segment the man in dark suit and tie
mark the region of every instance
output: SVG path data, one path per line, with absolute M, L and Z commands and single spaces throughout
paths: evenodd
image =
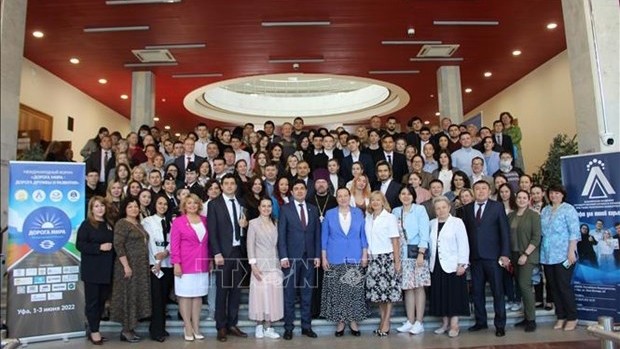
M 509 135 L 503 134 L 504 126 L 502 120 L 496 120 L 493 124 L 494 134 L 493 132 L 493 137 L 497 145 L 500 146 L 503 151 L 510 152 L 510 153 L 514 159 L 514 148 L 512 140 Z
M 242 213 L 243 207 L 236 197 L 237 183 L 234 174 L 226 174 L 221 179 L 222 195 L 209 203 L 207 213 L 209 218 L 207 223 L 209 238 L 209 250 L 213 256 L 216 268 L 216 307 L 215 316 L 217 332 L 217 339 L 221 342 L 226 342 L 228 334 L 240 337 L 247 337 L 246 333 L 242 332 L 237 326 L 238 320 L 238 313 L 241 295 L 240 285 L 244 274 L 241 261 L 242 257 L 242 230 L 248 225 Z
M 371 155 L 360 152 L 360 147 L 361 143 L 359 137 L 355 135 L 349 135 L 347 142 L 347 146 L 350 152 L 348 156 L 344 157 L 341 164 L 340 172 L 340 176 L 344 179 L 345 183 L 353 179 L 352 172 L 352 167 L 354 162 L 360 162 L 364 168 L 364 172 L 368 177 L 371 184 L 376 180 L 374 168 L 374 163 Z
M 295 313 L 295 305 L 296 291 L 300 287 L 301 301 L 301 320 L 302 334 L 314 339 L 318 335 L 311 329 L 311 316 L 312 288 L 315 284 L 317 270 L 320 266 L 321 242 L 321 228 L 319 218 L 318 209 L 306 201 L 307 188 L 305 182 L 296 179 L 292 188 L 293 200 L 281 207 L 278 225 L 278 251 L 284 276 L 284 324 L 285 332 L 283 336 L 284 340 L 291 340 L 293 336 Z
M 485 285 L 488 280 L 493 294 L 494 304 L 496 336 L 501 337 L 505 335 L 506 314 L 501 267 L 508 268 L 510 262 L 508 257 L 510 252 L 509 224 L 503 204 L 489 199 L 490 185 L 482 179 L 473 185 L 475 201 L 464 207 L 463 220 L 467 230 L 469 240 L 471 268 L 472 294 L 476 324 L 470 327 L 469 331 L 478 331 L 487 328 L 487 315 L 485 307 Z
M 379 161 L 376 165 L 377 183 L 376 181 L 372 187 L 373 191 L 380 190 L 385 196 L 391 208 L 399 207 L 401 204 L 399 197 L 399 193 L 402 186 L 401 183 L 394 180 L 392 174 L 391 169 L 389 165 L 386 161 Z
M 404 175 L 408 173 L 408 167 L 406 158 L 404 154 L 401 154 L 394 151 L 395 147 L 395 141 L 392 135 L 387 134 L 382 137 L 381 145 L 383 150 L 377 153 L 377 157 L 374 159 L 376 164 L 380 161 L 386 161 L 390 165 L 392 172 L 392 178 L 393 178 L 400 182 L 404 176 Z
M 102 137 L 100 141 L 100 145 L 99 149 L 91 154 L 88 158 L 86 162 L 86 168 L 96 170 L 99 174 L 99 182 L 103 184 L 104 187 L 107 187 L 108 175 L 111 169 L 115 168 L 115 158 L 114 154 L 112 150 L 112 142 L 111 137 L 106 135 Z
M 196 168 L 199 169 L 204 159 L 194 153 L 195 141 L 191 138 L 187 137 L 183 144 L 184 154 L 176 158 L 174 162 L 179 169 L 178 176 L 180 181 L 185 181 L 185 171 L 189 163 L 193 162 Z

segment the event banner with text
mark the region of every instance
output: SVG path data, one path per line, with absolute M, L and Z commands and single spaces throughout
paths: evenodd
M 616 322 L 620 321 L 620 252 L 619 248 L 620 218 L 620 152 L 568 156 L 562 158 L 562 179 L 568 193 L 567 201 L 575 207 L 579 214 L 580 222 L 581 240 L 578 244 L 579 259 L 573 279 L 574 288 L 580 320 L 597 321 L 598 316 L 613 316 Z
M 84 331 L 84 313 L 83 288 L 79 281 L 80 256 L 75 244 L 77 230 L 85 215 L 85 171 L 84 164 L 63 162 L 20 162 L 14 161 L 10 163 L 9 190 L 9 198 L 8 279 L 8 302 L 7 315 L 9 336 L 17 338 L 42 336 Z

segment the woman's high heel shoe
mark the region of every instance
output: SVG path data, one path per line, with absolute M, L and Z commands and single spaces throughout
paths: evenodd
M 87 339 L 94 345 L 102 345 L 103 343 L 103 339 L 95 340 L 92 338 L 92 334 L 88 334 Z
M 194 335 L 193 333 L 189 335 L 188 336 L 186 332 L 184 328 L 184 340 L 187 341 L 194 341 L 195 337 L 194 339 Z
M 564 326 L 564 331 L 572 331 L 576 329 L 577 324 L 577 320 L 570 320 L 572 321 L 567 321 Z
M 140 337 L 133 335 L 128 336 L 121 332 L 120 337 L 120 341 L 123 342 L 136 343 L 140 341 L 141 339 Z
M 557 320 L 556 324 L 554 325 L 553 329 L 558 330 L 562 329 L 564 327 L 565 321 L 566 320 Z
M 204 340 L 205 336 L 200 333 L 196 331 L 195 332 L 194 330 L 193 335 L 196 340 Z
M 349 327 L 351 335 L 358 337 L 361 336 L 361 333 L 358 328 L 358 330 L 353 330 L 351 326 L 349 324 Z

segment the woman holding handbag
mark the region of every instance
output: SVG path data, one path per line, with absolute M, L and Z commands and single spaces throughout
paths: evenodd
M 398 220 L 401 233 L 402 275 L 402 288 L 405 292 L 405 306 L 407 314 L 407 320 L 401 327 L 397 328 L 397 332 L 408 332 L 415 335 L 424 332 L 423 320 L 426 298 L 424 286 L 430 286 L 430 272 L 427 260 L 427 251 L 429 243 L 429 236 L 430 228 L 428 215 L 424 207 L 415 203 L 416 197 L 416 190 L 410 186 L 405 186 L 400 189 L 399 198 L 403 205 L 394 209 L 392 213 Z

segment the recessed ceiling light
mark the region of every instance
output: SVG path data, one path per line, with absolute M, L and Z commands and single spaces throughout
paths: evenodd
M 176 138 L 177 137 L 180 137 L 181 135 L 181 133 L 175 133 Z
M 423 122 L 425 125 L 429 125 L 430 123 L 431 122 L 427 120 Z
M 75 64 L 79 64 L 80 62 L 80 60 L 78 59 L 79 58 L 73 57 L 69 59 L 70 63 Z
M 431 93 L 430 98 L 434 98 L 434 94 L 432 94 Z
M 484 73 L 484 77 L 490 77 L 492 76 L 492 72 L 488 71 Z
M 472 89 L 471 88 L 467 88 L 463 91 L 465 91 L 465 93 L 471 93 L 472 91 Z
M 165 124 L 164 129 L 169 130 L 172 128 L 168 125 L 166 125 Z
M 108 81 L 104 78 L 102 78 L 97 81 L 101 84 L 106 84 Z
M 440 112 L 436 112 L 435 114 L 436 116 L 440 116 L 442 114 Z
M 36 38 L 42 38 L 44 37 L 44 33 L 40 31 L 35 31 L 31 34 Z
M 154 117 L 153 120 L 154 121 L 156 122 L 160 120 L 160 118 L 158 117 Z
M 129 98 L 128 95 L 124 94 L 123 93 L 120 97 L 121 99 L 126 100 Z
M 166 102 L 166 98 L 162 98 L 161 100 L 162 102 Z
M 513 56 L 518 56 L 522 54 L 522 51 L 518 50 L 514 50 L 512 53 Z
M 556 29 L 558 25 L 555 23 L 548 23 L 546 27 L 551 30 Z

